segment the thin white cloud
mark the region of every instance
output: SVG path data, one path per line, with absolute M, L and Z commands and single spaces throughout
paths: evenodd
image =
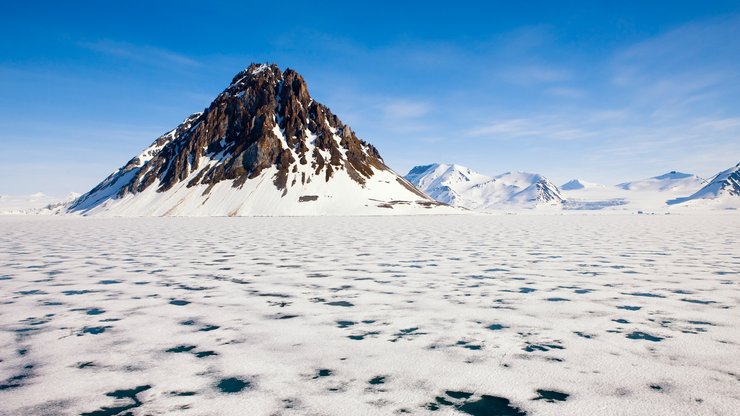
M 145 45 L 135 45 L 130 43 L 107 40 L 100 40 L 91 42 L 83 42 L 77 43 L 80 47 L 107 55 L 127 60 L 158 66 L 168 65 L 189 66 L 197 66 L 201 64 L 197 61 L 184 55 L 161 48 Z

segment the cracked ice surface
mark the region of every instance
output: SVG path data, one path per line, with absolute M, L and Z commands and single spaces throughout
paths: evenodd
M 674 414 L 735 414 L 740 406 L 740 314 L 740 255 L 737 250 L 740 216 L 521 215 L 444 217 L 186 218 L 112 219 L 19 217 L 0 218 L 0 415 L 231 414 L 509 414 L 513 415 Z

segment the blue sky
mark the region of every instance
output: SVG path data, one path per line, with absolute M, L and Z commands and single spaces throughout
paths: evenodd
M 305 77 L 314 98 L 330 107 L 364 139 L 376 145 L 390 167 L 404 174 L 413 165 L 435 162 L 459 163 L 489 175 L 518 169 L 544 174 L 559 184 L 573 177 L 611 184 L 678 170 L 709 176 L 740 161 L 740 3 L 736 1 L 670 2 L 525 2 L 463 2 L 435 5 L 430 2 L 392 2 L 350 6 L 345 2 L 193 2 L 189 1 L 73 2 L 5 4 L 0 22 L 0 194 L 85 192 L 189 114 L 203 109 L 228 84 L 234 74 L 253 62 L 272 62 L 298 70 Z

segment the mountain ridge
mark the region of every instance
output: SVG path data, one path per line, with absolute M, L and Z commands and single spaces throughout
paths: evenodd
M 227 88 L 202 112 L 193 113 L 174 129 L 157 138 L 151 145 L 72 204 L 68 211 L 85 214 L 130 215 L 264 215 L 383 214 L 390 210 L 429 209 L 440 205 L 386 166 L 377 149 L 361 139 L 326 106 L 313 100 L 303 77 L 291 68 L 281 71 L 276 64 L 253 64 L 235 75 Z

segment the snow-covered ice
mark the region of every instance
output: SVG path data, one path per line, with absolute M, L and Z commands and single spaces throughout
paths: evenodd
M 0 217 L 0 415 L 224 414 L 409 414 L 610 415 L 732 415 L 740 410 L 740 349 L 738 215 L 534 215 L 389 217 L 215 218 L 142 218 Z

